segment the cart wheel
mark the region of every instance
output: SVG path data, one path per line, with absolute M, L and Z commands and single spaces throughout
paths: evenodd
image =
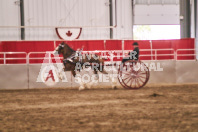
M 148 82 L 150 75 L 148 67 L 142 62 L 140 61 L 128 60 L 130 61 L 127 61 L 123 64 L 121 64 L 118 70 L 118 79 L 120 83 L 124 88 L 129 89 L 138 89 L 142 87 Z

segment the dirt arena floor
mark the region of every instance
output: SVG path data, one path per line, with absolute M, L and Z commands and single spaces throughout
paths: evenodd
M 78 89 L 43 89 L 21 90 L 0 90 L 0 132 L 8 131 L 19 132 L 32 131 L 62 131 L 85 132 L 89 131 L 94 132 L 110 132 L 141 131 L 155 131 L 159 132 L 176 131 L 198 132 L 198 85 L 175 85 L 177 86 L 145 87 L 139 90 L 131 90 L 119 89 L 115 90 L 109 89 L 96 89 L 81 91 L 76 90 Z

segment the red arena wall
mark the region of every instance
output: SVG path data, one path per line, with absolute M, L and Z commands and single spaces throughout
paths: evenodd
M 195 45 L 194 42 L 195 40 L 192 38 L 186 38 L 188 39 L 168 40 L 136 40 L 139 44 L 140 50 L 140 60 L 154 60 L 171 59 L 175 59 L 173 55 L 169 55 L 171 54 L 175 54 L 178 49 L 186 49 L 183 51 L 178 51 L 177 54 L 194 54 Z M 2 65 L 3 61 L 3 52 L 26 52 L 27 54 L 31 52 L 40 52 L 53 51 L 56 46 L 63 41 L 59 40 L 61 41 L 1 41 L 0 44 L 0 58 L 1 58 L 0 62 Z M 132 43 L 136 41 L 132 40 L 78 40 L 76 41 L 64 41 L 67 43 L 75 50 L 79 48 L 80 48 L 84 47 L 84 51 L 107 50 L 133 50 Z M 185 60 L 194 59 L 196 58 L 192 55 L 190 56 L 178 56 L 177 59 L 180 60 Z M 17 57 L 24 57 L 24 55 L 17 54 L 9 54 L 5 56 L 8 58 Z M 25 60 L 7 60 L 7 63 L 24 63 Z M 36 55 L 35 53 L 34 57 L 45 57 L 42 55 Z M 43 61 L 34 60 L 35 63 L 39 63 Z M 157 56 L 154 55 L 157 54 Z

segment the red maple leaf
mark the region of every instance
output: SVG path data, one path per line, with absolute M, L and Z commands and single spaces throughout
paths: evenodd
M 73 35 L 72 34 L 69 29 L 68 32 L 65 34 L 69 37 Z

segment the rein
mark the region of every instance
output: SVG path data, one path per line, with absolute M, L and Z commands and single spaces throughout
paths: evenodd
M 71 54 L 71 55 L 62 61 L 65 63 L 68 61 L 72 63 L 75 63 L 73 61 L 75 57 L 79 57 L 79 60 L 78 60 L 81 64 L 82 62 L 82 55 L 83 47 L 80 51 L 76 51 Z

